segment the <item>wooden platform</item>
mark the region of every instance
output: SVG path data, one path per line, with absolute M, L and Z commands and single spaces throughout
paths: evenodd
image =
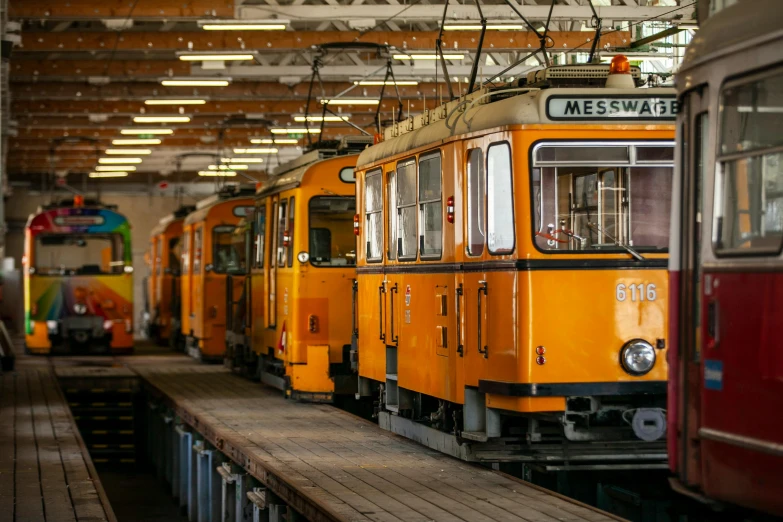
M 21 364 L 17 371 L 0 375 L 0 520 L 22 522 L 112 522 L 117 521 L 110 507 L 54 375 L 50 368 L 39 360 L 29 365 Z
M 130 367 L 142 377 L 145 385 L 206 439 L 311 520 L 382 521 L 560 522 L 605 521 L 618 519 L 593 508 L 509 476 L 451 458 L 382 430 L 373 424 L 330 406 L 299 403 L 284 399 L 280 392 L 234 375 L 221 367 L 203 365 L 182 359 L 163 364 L 151 358 L 125 358 Z

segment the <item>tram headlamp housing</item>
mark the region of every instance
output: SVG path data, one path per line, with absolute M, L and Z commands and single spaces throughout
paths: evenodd
M 80 303 L 76 303 L 74 306 L 74 312 L 78 315 L 82 315 L 86 314 L 87 310 L 87 308 L 86 304 Z
M 620 355 L 620 361 L 624 370 L 631 375 L 638 376 L 646 375 L 654 366 L 656 361 L 656 355 L 654 347 L 647 341 L 640 339 L 633 339 L 625 344 L 621 350 Z
M 306 263 L 308 262 L 310 257 L 308 252 L 303 252 L 299 253 L 297 257 L 300 263 Z

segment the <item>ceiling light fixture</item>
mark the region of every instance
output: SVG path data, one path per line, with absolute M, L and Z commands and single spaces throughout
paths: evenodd
M 252 164 L 254 163 L 259 164 L 265 161 L 261 158 L 255 158 L 250 157 L 246 158 L 221 158 L 222 163 L 232 163 Z
M 100 158 L 98 163 L 105 164 L 138 164 L 142 163 L 142 158 L 128 158 L 122 157 L 120 158 Z
M 346 121 L 350 119 L 350 115 L 344 115 L 342 114 L 338 116 L 314 116 L 294 115 L 294 122 L 306 122 L 304 121 L 313 122 L 339 122 Z
M 354 85 L 365 86 L 384 86 L 382 85 L 391 86 L 416 86 L 419 82 L 415 80 L 398 80 L 394 81 L 390 80 L 385 81 L 379 80 L 361 80 L 359 81 L 354 81 Z
M 295 128 L 273 128 L 270 130 L 272 134 L 317 134 L 321 133 L 321 128 L 308 128 L 310 129 L 302 128 Z
M 106 149 L 104 154 L 111 155 L 148 155 L 152 153 L 152 149 Z
M 212 171 L 206 170 L 208 171 L 199 171 L 197 175 L 204 177 L 233 177 L 237 175 L 235 171 L 224 171 L 226 170 L 218 171 Z
M 276 148 L 234 148 L 233 151 L 236 154 L 276 154 L 279 150 Z
M 152 99 L 144 101 L 145 105 L 151 105 L 149 106 L 160 105 L 202 105 L 206 104 L 206 100 L 202 99 Z
M 229 85 L 231 81 L 231 78 L 220 78 L 216 79 L 204 78 L 200 79 L 192 78 L 165 78 L 161 80 L 161 85 L 166 86 L 177 86 L 200 87 L 224 87 Z
M 443 25 L 443 31 L 480 31 L 482 28 L 481 24 L 469 22 L 458 22 L 456 23 Z M 526 30 L 526 26 L 519 24 L 489 23 L 485 26 L 487 30 L 517 30 L 519 31 Z
M 323 99 L 319 102 L 323 104 L 338 105 L 377 105 L 381 102 L 377 99 L 370 99 L 366 98 L 360 99 L 338 98 L 334 99 Z
M 128 172 L 93 172 L 88 174 L 89 178 L 113 178 L 126 177 L 129 175 Z
M 130 129 L 123 129 L 119 132 L 123 135 L 168 135 L 173 134 L 174 131 L 171 129 L 160 128 L 154 129 L 146 129 L 140 128 L 138 129 L 132 128 Z
M 188 116 L 137 116 L 132 120 L 136 123 L 187 123 L 191 121 L 191 118 Z
M 160 139 L 149 138 L 151 139 L 118 139 L 112 140 L 112 145 L 119 146 L 146 145 L 158 145 L 162 143 Z
M 184 61 L 249 61 L 255 59 L 255 55 L 250 53 L 188 53 L 177 53 L 179 60 Z
M 392 56 L 396 60 L 438 60 L 441 58 L 436 54 L 396 54 Z M 444 59 L 453 60 L 460 60 L 464 59 L 464 54 L 443 53 Z
M 264 31 L 285 30 L 289 24 L 289 20 L 201 20 L 197 22 L 198 26 L 203 30 L 214 31 Z
M 100 172 L 122 172 L 135 171 L 137 167 L 130 165 L 114 165 L 110 166 L 104 165 L 100 165 L 95 167 L 95 171 Z
M 225 164 L 223 165 L 209 165 L 208 168 L 210 170 L 246 170 L 250 167 L 245 164 Z
M 264 139 L 252 139 L 249 141 L 253 144 L 298 144 L 298 139 L 289 138 L 279 139 L 270 139 L 266 138 Z

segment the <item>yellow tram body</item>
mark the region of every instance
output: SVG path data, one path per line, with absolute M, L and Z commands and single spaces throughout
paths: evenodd
M 352 230 L 355 211 L 355 187 L 353 171 L 357 155 L 340 155 L 335 151 L 315 150 L 278 169 L 274 176 L 257 191 L 253 229 L 253 259 L 251 265 L 251 297 L 248 302 L 252 319 L 248 353 L 256 364 L 261 381 L 285 391 L 286 395 L 294 399 L 329 402 L 336 393 L 355 393 L 355 385 L 350 366 L 350 347 L 353 323 L 350 311 L 355 273 L 355 238 Z
M 232 247 L 231 240 L 235 227 L 244 216 L 252 210 L 253 200 L 245 196 L 246 191 L 242 194 L 231 192 L 217 194 L 198 203 L 195 210 L 184 220 L 181 287 L 181 331 L 185 339 L 186 351 L 192 356 L 205 361 L 222 361 L 225 349 L 226 309 L 225 302 L 227 274 L 246 263 L 244 248 L 238 252 Z
M 607 415 L 620 424 L 639 409 L 665 423 L 656 413 L 663 404 L 666 375 L 668 202 L 673 161 L 675 103 L 671 89 L 566 88 L 483 90 L 385 130 L 384 141 L 361 154 L 357 167 L 358 275 L 358 364 L 360 395 L 381 392 L 380 425 L 470 460 L 544 460 L 535 442 L 591 441 L 628 442 L 628 432 L 604 424 Z M 628 114 L 625 118 L 575 117 L 555 118 L 554 111 L 573 100 L 583 104 L 627 100 L 654 103 L 665 115 Z M 621 361 L 629 345 L 644 340 L 643 356 L 654 346 L 654 366 L 638 376 L 628 372 Z M 544 451 L 552 461 L 564 458 L 560 449 L 550 446 Z M 597 462 L 608 454 L 589 453 L 581 458 Z M 622 247 L 607 238 L 614 234 L 630 243 Z M 665 449 L 660 442 L 654 461 L 665 459 Z M 451 440 L 436 432 L 455 434 Z
M 150 231 L 149 262 L 149 274 L 147 282 L 147 293 L 149 320 L 148 335 L 159 344 L 169 344 L 173 333 L 176 338 L 180 321 L 179 315 L 180 283 L 183 227 L 185 217 L 194 207 L 183 207 L 175 212 L 161 219 L 157 226 Z

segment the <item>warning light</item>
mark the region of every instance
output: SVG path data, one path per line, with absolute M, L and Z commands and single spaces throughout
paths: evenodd
M 455 197 L 451 196 L 447 198 L 447 221 L 450 223 L 454 223 L 454 198 Z
M 291 244 L 290 243 L 291 238 L 289 230 L 285 230 L 283 236 L 283 246 L 287 247 Z
M 544 346 L 538 346 L 536 349 L 536 354 L 539 355 L 544 355 L 546 352 L 546 350 Z
M 162 181 L 158 184 L 158 188 L 161 190 L 164 190 L 168 188 L 169 187 L 169 183 L 166 181 Z
M 631 74 L 631 68 L 630 63 L 628 59 L 625 55 L 619 54 L 612 58 L 610 65 L 610 74 Z
M 547 362 L 546 361 L 545 357 L 541 356 L 538 356 L 536 359 L 536 363 L 539 365 L 543 365 Z
M 360 218 L 359 214 L 355 214 L 354 216 L 353 227 L 354 235 L 359 237 L 360 233 L 360 229 L 359 222 Z

